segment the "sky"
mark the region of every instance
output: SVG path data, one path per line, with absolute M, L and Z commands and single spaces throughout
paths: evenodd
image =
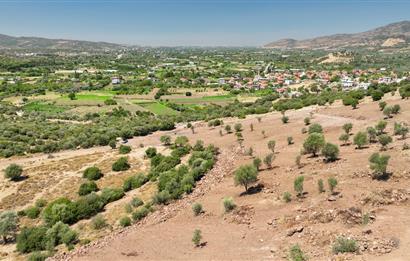
M 398 21 L 410 20 L 410 0 L 0 0 L 0 33 L 15 36 L 30 36 L 111 42 L 116 43 L 149 46 L 261 46 L 272 41 L 284 38 L 302 39 L 337 33 L 351 33 L 364 31 Z

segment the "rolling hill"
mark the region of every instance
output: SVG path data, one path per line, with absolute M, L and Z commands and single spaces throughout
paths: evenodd
M 269 43 L 264 46 L 266 48 L 289 49 L 330 49 L 353 48 L 359 47 L 366 48 L 381 48 L 407 46 L 410 44 L 410 21 L 403 21 L 401 22 L 394 23 L 364 32 L 351 34 L 338 34 L 327 36 L 323 36 L 315 38 L 302 40 L 288 39 L 284 39 Z
M 58 39 L 51 39 L 36 37 L 17 37 L 1 34 L 0 35 L 0 49 L 7 49 L 11 50 L 22 49 L 35 50 L 42 49 L 65 50 L 88 51 L 90 50 L 95 51 L 111 50 L 120 49 L 126 47 L 123 45 L 104 42 L 97 42 L 76 40 Z

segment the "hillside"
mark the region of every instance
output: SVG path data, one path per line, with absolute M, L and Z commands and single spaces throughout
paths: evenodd
M 410 21 L 403 21 L 401 22 L 393 23 L 388 25 L 364 32 L 352 34 L 338 34 L 302 40 L 284 39 L 267 44 L 264 48 L 291 49 L 334 49 L 347 48 L 362 47 L 369 48 L 390 47 L 407 46 L 410 42 Z
M 102 50 L 110 50 L 123 48 L 124 46 L 122 45 L 104 42 L 96 42 L 75 40 L 59 39 L 51 39 L 36 37 L 17 37 L 0 34 L 0 49 L 11 49 L 9 50 L 22 49 L 35 50 L 42 49 L 65 50 L 71 50 L 84 51 L 91 50 L 95 51 Z

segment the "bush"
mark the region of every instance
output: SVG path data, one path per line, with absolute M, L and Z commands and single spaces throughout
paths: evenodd
M 367 133 L 369 137 L 369 142 L 373 143 L 376 142 L 377 134 L 377 132 L 375 128 L 373 127 L 368 127 L 367 129 Z
M 241 185 L 245 187 L 245 192 L 249 191 L 248 190 L 248 186 L 253 183 L 256 182 L 257 178 L 258 170 L 252 165 L 245 165 L 240 167 L 236 170 L 234 174 L 234 179 L 235 185 Z
M 353 142 L 357 147 L 359 149 L 364 148 L 362 147 L 368 144 L 368 140 L 367 135 L 365 132 L 358 132 L 354 137 Z
M 199 203 L 195 203 L 192 205 L 192 209 L 195 216 L 197 216 L 203 212 L 203 208 L 201 204 Z
M 401 108 L 400 105 L 396 104 L 394 106 L 393 104 L 392 111 L 393 114 L 398 114 L 399 113 Z
M 276 144 L 275 140 L 270 140 L 267 145 L 268 147 L 272 152 L 273 153 L 275 152 L 275 148 Z
M 105 99 L 104 104 L 109 106 L 112 105 L 117 105 L 117 103 L 113 98 L 112 100 L 111 98 L 106 100 Z
M 379 135 L 383 134 L 385 129 L 387 126 L 387 122 L 382 120 L 383 121 L 379 121 L 375 127 L 375 128 L 377 131 L 378 135 Z
M 306 153 L 312 153 L 315 157 L 317 154 L 320 150 L 325 144 L 325 140 L 323 135 L 319 133 L 311 133 L 305 141 L 303 145 L 303 147 Z
M 120 226 L 123 227 L 127 227 L 131 225 L 131 219 L 127 216 L 125 216 L 121 218 L 119 222 Z
M 281 120 L 283 124 L 287 124 L 289 121 L 289 117 L 284 115 L 285 116 L 282 116 Z
M 134 212 L 132 215 L 133 220 L 138 221 L 142 219 L 148 215 L 149 213 L 149 209 L 144 206 Z
M 323 129 L 321 125 L 316 123 L 315 123 L 310 126 L 309 127 L 308 132 L 309 134 L 316 133 L 323 133 Z
M 253 166 L 259 171 L 262 161 L 261 160 L 259 157 L 256 157 L 253 161 Z
M 330 143 L 326 143 L 322 149 L 322 154 L 325 158 L 326 161 L 329 162 L 337 160 L 339 155 L 339 149 L 337 145 Z
M 3 243 L 8 243 L 9 238 L 10 239 L 14 241 L 18 226 L 18 217 L 15 211 L 5 211 L 0 213 L 0 236 L 3 241 Z
M 310 119 L 311 118 L 307 117 L 305 118 L 304 119 L 304 123 L 306 126 L 310 125 Z
M 225 128 L 225 130 L 228 134 L 232 132 L 231 127 L 230 125 L 226 125 Z
M 307 261 L 308 259 L 300 248 L 300 246 L 296 244 L 292 246 L 289 252 L 289 259 L 292 261 Z
M 36 199 L 35 205 L 36 207 L 41 208 L 45 207 L 47 205 L 47 201 L 45 199 L 41 199 L 41 198 L 37 200 Z
M 235 133 L 236 132 L 241 132 L 242 130 L 242 124 L 240 123 L 236 123 L 234 126 Z
M 44 209 L 42 213 L 42 216 L 44 221 L 47 225 L 51 226 L 60 221 L 64 223 L 70 224 L 76 220 L 75 212 L 77 211 L 76 208 L 75 204 L 68 199 L 66 198 L 59 198 L 49 203 Z
M 83 174 L 83 178 L 85 178 L 91 181 L 100 179 L 103 175 L 101 171 L 98 167 L 92 166 L 94 167 L 89 167 L 84 170 Z
M 381 112 L 382 111 L 383 111 L 387 104 L 385 101 L 380 101 L 378 104 Z
M 343 237 L 338 237 L 334 243 L 332 247 L 332 250 L 334 254 L 343 253 L 353 253 L 357 251 L 358 251 L 358 246 L 356 241 L 355 240 Z
M 352 131 L 353 125 L 352 123 L 347 123 L 342 126 L 344 127 L 342 127 L 346 134 L 350 134 L 351 129 Z
M 153 200 L 154 204 L 167 204 L 171 198 L 169 191 L 165 190 L 163 190 L 154 195 Z
M 105 188 L 102 190 L 101 197 L 102 201 L 106 204 L 113 202 L 122 198 L 125 194 L 123 189 L 121 188 Z
M 328 183 L 331 194 L 335 193 L 334 192 L 334 190 L 338 183 L 336 179 L 337 178 L 331 177 L 329 178 L 328 179 Z
M 122 154 L 127 154 L 131 152 L 132 148 L 130 146 L 124 145 L 120 145 L 119 149 L 119 153 Z
M 105 219 L 102 215 L 98 214 L 91 220 L 91 227 L 96 230 L 99 230 L 107 226 L 106 220 Z
M 130 164 L 128 163 L 128 159 L 125 157 L 120 157 L 117 161 L 113 163 L 112 168 L 113 171 L 124 171 L 129 169 L 130 168 Z
M 152 147 L 148 148 L 145 152 L 145 155 L 149 158 L 151 159 L 152 158 L 157 155 L 157 150 L 155 149 L 157 148 Z
M 231 197 L 225 197 L 223 200 L 223 205 L 225 213 L 227 213 L 233 210 L 236 206 L 236 205 Z
M 288 145 L 292 145 L 294 143 L 293 139 L 294 138 L 290 136 L 288 137 L 287 138 L 287 143 Z
M 177 147 L 182 147 L 188 145 L 189 140 L 188 139 L 186 136 L 179 136 L 175 139 L 174 144 Z
M 343 142 L 344 146 L 345 145 L 348 143 L 350 136 L 349 134 L 344 133 L 340 135 L 339 140 Z
M 196 247 L 199 247 L 201 242 L 202 237 L 201 232 L 202 231 L 198 229 L 197 228 L 194 232 L 193 236 L 192 241 Z
M 140 198 L 136 197 L 134 197 L 131 201 L 130 205 L 131 204 L 134 208 L 136 208 L 143 205 L 144 203 Z
M 160 137 L 160 142 L 165 146 L 169 146 L 171 143 L 171 137 L 168 135 L 164 135 Z
M 324 187 L 324 183 L 322 179 L 319 179 L 318 182 L 318 189 L 319 193 L 323 193 L 325 192 Z
M 17 181 L 21 178 L 23 171 L 22 167 L 16 164 L 11 164 L 5 169 L 4 174 L 5 178 L 7 178 L 13 181 Z
M 38 226 L 40 227 L 29 227 L 31 228 L 26 227 L 22 229 L 20 233 L 17 237 L 17 242 L 16 249 L 21 253 L 27 253 L 35 251 L 41 251 L 46 249 L 46 238 L 47 228 L 42 226 Z
M 123 189 L 124 191 L 128 191 L 139 188 L 140 187 L 145 184 L 148 180 L 147 176 L 142 173 L 141 173 L 134 176 L 132 176 L 126 179 L 123 184 Z
M 99 190 L 96 183 L 93 181 L 89 181 L 91 182 L 88 182 L 81 184 L 78 192 L 79 195 L 82 196 L 89 194 L 92 192 L 95 192 Z
M 57 223 L 53 225 L 50 229 L 47 230 L 46 237 L 46 247 L 48 250 L 52 250 L 57 246 L 61 244 L 65 244 L 68 248 L 74 244 L 78 241 L 78 233 L 75 231 L 70 229 L 68 225 L 61 222 L 57 222 Z
M 284 192 L 283 195 L 283 200 L 287 203 L 291 201 L 291 194 L 288 192 Z
M 298 176 L 294 181 L 294 189 L 297 193 L 298 198 L 303 196 L 303 188 L 304 176 Z
M 39 215 L 41 211 L 37 206 L 34 206 L 30 207 L 24 210 L 26 216 L 32 219 L 34 219 L 38 218 Z
M 378 137 L 379 144 L 380 143 L 382 145 L 381 150 L 386 150 L 386 146 L 393 141 L 391 136 L 390 136 L 386 134 L 383 134 Z
M 381 179 L 386 177 L 387 175 L 387 171 L 386 173 L 388 163 L 390 158 L 390 156 L 388 155 L 382 155 L 378 153 L 373 153 L 369 159 L 370 164 L 370 168 L 373 170 L 372 177 L 375 179 Z
M 50 258 L 50 254 L 49 253 L 45 253 L 37 251 L 35 252 L 34 252 L 29 256 L 27 260 L 30 261 L 45 261 L 49 256 Z

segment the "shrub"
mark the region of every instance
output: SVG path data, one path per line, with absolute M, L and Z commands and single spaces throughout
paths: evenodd
M 47 225 L 51 226 L 58 222 L 59 221 L 63 221 L 61 222 L 69 224 L 72 222 L 76 219 L 74 212 L 77 211 L 76 208 L 75 204 L 68 199 L 66 198 L 59 198 L 49 203 L 44 209 L 42 213 L 42 216 L 44 221 Z M 91 206 L 87 202 L 87 207 Z
M 241 185 L 245 187 L 245 192 L 249 191 L 248 190 L 248 186 L 253 183 L 256 182 L 257 178 L 258 171 L 257 170 L 253 165 L 245 165 L 240 167 L 235 171 L 234 176 L 235 185 Z
M 369 137 L 369 142 L 374 143 L 372 142 L 376 142 L 377 134 L 377 132 L 375 128 L 373 127 L 368 127 L 367 129 L 367 133 Z
M 31 207 L 30 207 L 26 209 L 25 208 L 25 212 L 24 210 L 26 216 L 32 219 L 34 219 L 38 218 L 39 215 L 41 211 L 37 206 L 33 206 Z
M 125 194 L 123 189 L 121 188 L 105 188 L 102 190 L 101 197 L 102 201 L 106 204 L 113 202 L 122 198 Z
M 288 192 L 284 192 L 283 195 L 283 200 L 287 203 L 291 201 L 291 193 Z
M 386 134 L 383 134 L 378 137 L 379 144 L 380 143 L 382 145 L 381 150 L 386 150 L 386 146 L 390 143 L 392 142 L 392 137 Z
M 45 199 L 39 198 L 41 199 L 37 199 L 35 203 L 35 206 L 39 208 L 42 208 L 46 206 L 47 205 L 47 201 Z
M 160 139 L 161 143 L 165 146 L 169 146 L 171 143 L 171 137 L 168 135 L 164 135 L 160 137 Z
M 272 168 L 272 163 L 274 159 L 274 155 L 275 154 L 271 153 L 267 155 L 266 155 L 264 159 L 264 162 L 269 170 L 270 169 Z
M 94 167 L 89 167 L 84 170 L 83 174 L 83 178 L 85 178 L 91 181 L 100 179 L 103 175 L 101 171 L 98 167 L 92 166 Z
M 142 173 L 132 176 L 126 179 L 123 184 L 123 190 L 125 191 L 129 191 L 140 187 L 145 184 L 148 180 L 147 176 Z
M 132 215 L 133 220 L 138 221 L 144 218 L 145 217 L 149 214 L 149 209 L 146 207 L 144 206 L 135 211 Z
M 21 178 L 23 171 L 22 167 L 16 164 L 11 164 L 5 169 L 4 174 L 5 178 L 7 178 L 13 181 L 17 181 Z
M 300 246 L 296 244 L 291 247 L 289 253 L 289 259 L 292 261 L 307 261 L 308 259 L 300 248 Z
M 234 126 L 235 133 L 236 132 L 241 132 L 242 130 L 242 124 L 240 123 L 236 123 Z
M 347 123 L 342 126 L 344 127 L 342 127 L 346 134 L 350 134 L 351 129 L 352 131 L 353 125 L 352 123 Z
M 192 242 L 194 243 L 195 247 L 199 247 L 201 243 L 202 238 L 201 231 L 202 230 L 196 229 L 195 230 L 193 234 Z
M 144 203 L 140 198 L 136 197 L 134 197 L 131 201 L 130 205 L 131 204 L 134 208 L 136 208 L 143 205 Z
M 110 105 L 117 105 L 117 102 L 113 99 L 108 99 L 104 101 L 104 104 L 109 106 Z
M 223 205 L 225 213 L 227 213 L 233 210 L 236 206 L 236 205 L 231 197 L 225 197 L 223 200 Z
M 379 135 L 383 134 L 385 129 L 387 125 L 387 122 L 382 120 L 383 121 L 379 121 L 375 127 L 375 128 L 377 131 L 378 135 Z
M 337 178 L 331 177 L 329 178 L 328 179 L 328 183 L 331 194 L 335 193 L 334 192 L 334 190 L 338 183 L 336 179 Z
M 3 242 L 4 243 L 8 243 L 9 238 L 10 239 L 14 241 L 17 230 L 18 226 L 17 227 L 18 221 L 18 217 L 15 211 L 5 211 L 0 213 L 0 236 Z
M 107 224 L 105 218 L 101 215 L 99 214 L 92 218 L 91 223 L 91 227 L 96 230 L 99 230 L 107 226 Z
M 126 213 L 131 213 L 133 210 L 133 208 L 131 204 L 129 203 L 124 205 L 124 210 L 125 208 Z
M 61 244 L 65 244 L 68 248 L 74 244 L 78 241 L 78 233 L 70 228 L 68 225 L 61 222 L 57 222 L 57 223 L 53 225 L 50 229 L 47 230 L 46 235 L 46 247 L 48 250 L 52 250 L 57 246 Z
M 393 114 L 398 114 L 399 113 L 401 108 L 400 105 L 396 104 L 394 106 L 393 104 L 392 111 Z
M 145 155 L 149 158 L 151 159 L 152 158 L 157 155 L 157 150 L 155 149 L 157 148 L 152 147 L 148 148 L 145 152 Z
M 168 202 L 171 198 L 171 196 L 168 190 L 163 190 L 154 195 L 153 200 L 154 203 L 157 204 L 167 204 Z
M 298 176 L 294 181 L 294 189 L 297 193 L 298 198 L 299 197 L 303 196 L 303 188 L 304 176 Z
M 322 149 L 322 154 L 325 158 L 326 161 L 329 162 L 337 160 L 339 155 L 339 149 L 337 145 L 330 143 L 326 143 Z
M 301 155 L 299 155 L 301 154 L 297 155 L 295 159 L 295 163 L 298 168 L 301 168 L 302 166 L 301 159 Z
M 353 253 L 357 251 L 358 250 L 358 246 L 356 241 L 353 239 L 351 239 L 343 237 L 338 237 L 334 243 L 332 247 L 332 250 L 334 254 L 343 253 Z
M 322 179 L 319 179 L 318 182 L 318 189 L 319 193 L 323 193 L 325 192 L 324 187 L 324 183 Z
M 225 130 L 228 134 L 232 132 L 231 127 L 230 125 L 226 125 L 225 128 Z
M 287 143 L 288 145 L 292 145 L 294 143 L 293 139 L 294 138 L 290 136 L 288 137 L 287 138 Z
M 253 161 L 253 166 L 259 171 L 262 161 L 261 160 L 259 157 L 256 157 Z
M 35 251 L 40 251 L 45 250 L 46 246 L 46 238 L 47 228 L 42 226 L 38 226 L 40 227 L 29 227 L 31 228 L 25 227 L 23 228 L 20 233 L 17 237 L 17 242 L 16 249 L 21 253 L 27 253 Z
M 380 101 L 378 104 L 381 112 L 382 111 L 383 111 L 387 104 L 385 101 Z
M 368 140 L 367 135 L 365 132 L 358 132 L 354 137 L 353 141 L 354 143 L 357 147 L 359 149 L 364 148 L 362 147 L 368 144 Z
M 348 143 L 350 136 L 349 134 L 344 133 L 340 135 L 339 140 L 343 142 L 344 146 L 345 145 Z
M 108 144 L 112 149 L 115 149 L 116 147 L 116 141 L 114 140 L 110 140 Z
M 391 113 L 392 115 L 392 107 L 388 106 L 383 109 L 383 114 L 385 117 L 386 118 L 390 118 L 392 117 Z
M 197 216 L 203 212 L 203 208 L 201 204 L 199 203 L 195 203 L 192 205 L 192 209 L 195 216 Z
M 311 118 L 308 117 L 304 118 L 304 124 L 307 125 L 305 126 L 310 125 L 310 119 Z
M 50 258 L 50 254 L 48 253 L 47 253 L 37 251 L 30 254 L 30 255 L 27 260 L 30 261 L 45 261 L 49 256 Z
M 127 216 L 123 216 L 125 217 L 122 217 L 119 221 L 120 226 L 123 227 L 127 227 L 131 225 L 131 219 Z
M 131 152 L 132 148 L 130 146 L 124 145 L 120 145 L 119 149 L 119 153 L 122 154 L 127 154 Z
M 373 170 L 372 177 L 375 179 L 381 179 L 386 177 L 387 175 L 387 171 L 386 173 L 388 163 L 390 158 L 390 156 L 388 155 L 382 155 L 378 153 L 373 153 L 369 159 L 370 164 L 370 168 Z
M 120 157 L 117 161 L 113 163 L 112 168 L 113 171 L 124 171 L 129 169 L 130 168 L 130 164 L 128 163 L 128 159 L 125 157 Z
M 93 181 L 89 181 L 91 182 L 86 182 L 80 185 L 78 193 L 81 197 L 82 196 L 92 193 L 90 192 L 95 192 L 99 190 L 96 183 Z
M 310 126 L 309 127 L 308 132 L 309 134 L 316 133 L 323 133 L 323 129 L 321 125 L 316 123 L 315 123 Z
M 189 141 L 187 137 L 185 136 L 179 136 L 175 139 L 174 144 L 177 147 L 182 147 L 187 145 Z
M 312 153 L 315 157 L 317 154 L 320 150 L 325 144 L 325 140 L 322 134 L 318 133 L 311 133 L 305 141 L 303 145 L 303 147 L 306 153 Z
M 267 145 L 268 147 L 272 152 L 273 153 L 275 152 L 275 148 L 276 144 L 275 140 L 270 140 Z

